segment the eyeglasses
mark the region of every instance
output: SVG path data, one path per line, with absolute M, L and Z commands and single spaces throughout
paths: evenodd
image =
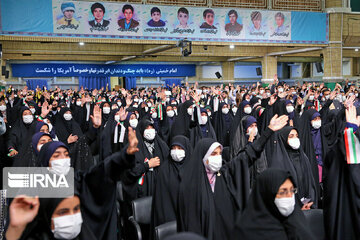
M 295 189 L 291 189 L 290 191 L 286 190 L 278 192 L 277 195 L 281 196 L 285 196 L 289 194 L 289 192 L 295 194 L 298 192 L 297 188 L 293 188 Z

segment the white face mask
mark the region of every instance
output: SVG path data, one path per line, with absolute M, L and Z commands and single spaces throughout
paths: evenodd
M 277 207 L 279 211 L 283 216 L 288 217 L 294 211 L 295 205 L 295 194 L 293 194 L 292 197 L 286 198 L 275 198 L 275 200 L 274 202 Z
M 208 116 L 201 116 L 202 125 L 205 125 L 206 124 L 208 120 Z
M 321 126 L 321 120 L 316 120 L 318 121 L 312 121 L 311 123 L 313 128 L 315 129 L 319 129 Z
M 174 108 L 174 111 L 177 116 L 177 110 L 178 109 Z
M 147 106 L 150 107 L 153 105 L 149 102 L 148 104 L 147 102 Z
M 343 102 L 345 102 L 347 98 L 345 95 L 343 96 L 342 97 Z
M 77 106 L 81 106 L 81 101 L 77 101 L 76 104 Z
M 238 108 L 237 107 L 233 107 L 232 110 L 234 114 L 236 113 Z
M 175 162 L 180 162 L 184 159 L 185 155 L 185 151 L 181 149 L 172 149 L 170 152 L 170 154 L 172 158 Z
M 144 132 L 144 137 L 145 139 L 150 141 L 154 140 L 156 133 L 155 129 L 146 129 Z
M 119 107 L 123 104 L 121 102 L 117 102 L 117 104 Z
M 69 215 L 53 218 L 52 218 L 54 225 L 54 230 L 52 230 L 53 234 L 54 234 L 54 238 L 59 239 L 73 239 L 77 237 L 80 234 L 83 221 L 81 213 L 77 213 L 75 214 Z
M 44 144 L 41 144 L 37 146 L 37 149 L 39 153 L 41 149 Z
M 224 114 L 228 114 L 229 110 L 228 108 L 222 108 L 222 113 Z
M 244 109 L 244 113 L 249 114 L 250 114 L 252 109 L 250 108 L 252 107 L 245 107 Z
M 135 102 L 139 102 L 139 99 L 135 98 L 134 101 Z
M 1 105 L 0 107 L 0 111 L 5 111 L 6 109 L 6 105 Z
M 210 171 L 214 173 L 219 171 L 221 169 L 222 165 L 222 156 L 220 155 L 215 155 L 217 156 L 212 156 L 208 157 L 208 164 L 206 166 Z
M 70 114 L 64 114 L 63 116 L 66 121 L 70 121 L 72 119 L 72 115 Z
M 297 92 L 293 91 L 292 94 L 292 95 L 296 95 Z
M 251 136 L 250 135 L 253 131 L 255 137 L 258 133 L 258 128 L 256 127 L 251 127 L 253 128 L 249 128 L 248 131 L 247 135 Z
M 114 118 L 115 121 L 119 122 L 120 120 L 120 115 L 115 115 Z
M 193 108 L 188 108 L 187 111 L 187 112 L 191 117 L 193 114 Z
M 314 99 L 314 95 L 310 95 L 309 98 L 310 101 L 313 101 Z
M 278 92 L 281 93 L 285 90 L 282 88 L 278 88 Z
M 261 96 L 264 92 L 264 90 L 260 90 L 259 94 L 260 92 Z
M 110 107 L 103 107 L 103 113 L 105 114 L 109 114 L 111 110 L 110 111 Z
M 153 118 L 157 118 L 157 113 L 155 112 L 153 113 L 152 113 L 151 117 Z
M 149 108 L 150 107 L 145 106 L 145 112 L 148 112 Z
M 267 92 L 266 94 L 268 98 L 269 97 L 271 96 L 271 92 Z
M 285 107 L 287 108 L 286 109 L 288 113 L 292 113 L 294 110 L 294 106 L 290 105 Z
M 325 98 L 325 100 L 328 100 L 330 97 L 330 95 L 326 95 Z
M 296 150 L 300 148 L 300 142 L 299 138 L 292 138 L 288 140 L 288 144 L 294 149 Z
M 49 163 L 51 163 L 51 167 L 49 167 L 49 172 L 50 172 L 57 175 L 67 175 L 70 169 L 70 158 L 63 158 L 65 159 L 60 159 L 54 160 Z
M 25 124 L 29 124 L 32 123 L 34 118 L 33 115 L 27 115 L 23 116 L 23 121 Z
M 207 112 L 208 116 L 210 117 L 212 113 L 211 112 Z
M 129 122 L 130 126 L 135 129 L 136 128 L 138 124 L 138 120 L 136 119 L 131 119 Z
M 138 108 L 138 105 L 133 105 L 134 108 Z
M 169 110 L 171 111 L 167 111 L 167 116 L 171 118 L 174 117 L 175 114 L 173 110 Z
M 34 109 L 36 108 L 30 108 L 31 113 L 34 114 L 36 110 Z

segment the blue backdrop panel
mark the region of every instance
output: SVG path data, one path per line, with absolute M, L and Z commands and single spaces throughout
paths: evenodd
M 100 77 L 94 76 L 96 77 L 79 77 L 79 87 L 83 87 L 89 89 L 99 89 L 103 87 L 106 88 L 106 86 L 110 86 L 110 77 Z
M 48 90 L 48 84 L 46 79 L 28 79 L 26 80 L 26 84 L 28 88 L 28 89 L 33 90 L 35 90 L 37 87 L 42 88 L 45 86 Z
M 136 88 L 136 77 L 126 77 L 125 80 L 125 86 L 127 90 L 134 88 Z
M 165 79 L 165 85 L 166 87 L 170 86 L 174 86 L 172 85 L 175 84 L 175 86 L 180 86 L 181 84 L 181 80 L 183 79 Z

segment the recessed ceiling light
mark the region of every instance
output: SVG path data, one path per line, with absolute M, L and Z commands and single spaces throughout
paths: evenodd
M 85 45 L 85 43 L 83 42 L 79 42 L 80 47 L 81 46 Z
M 354 50 L 357 52 L 360 50 L 357 48 Z
M 229 47 L 230 49 L 234 49 L 235 47 L 235 45 L 231 44 L 233 45 L 229 45 Z

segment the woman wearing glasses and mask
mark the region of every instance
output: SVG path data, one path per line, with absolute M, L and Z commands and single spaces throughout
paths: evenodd
M 248 204 L 244 210 L 241 216 L 236 222 L 235 231 L 232 235 L 234 239 L 250 240 L 255 239 L 274 239 L 278 240 L 283 239 L 304 239 L 308 240 L 314 238 L 311 234 L 304 215 L 301 210 L 300 206 L 296 203 L 295 196 L 297 190 L 292 177 L 289 172 L 279 169 L 269 169 L 260 174 L 251 193 Z

